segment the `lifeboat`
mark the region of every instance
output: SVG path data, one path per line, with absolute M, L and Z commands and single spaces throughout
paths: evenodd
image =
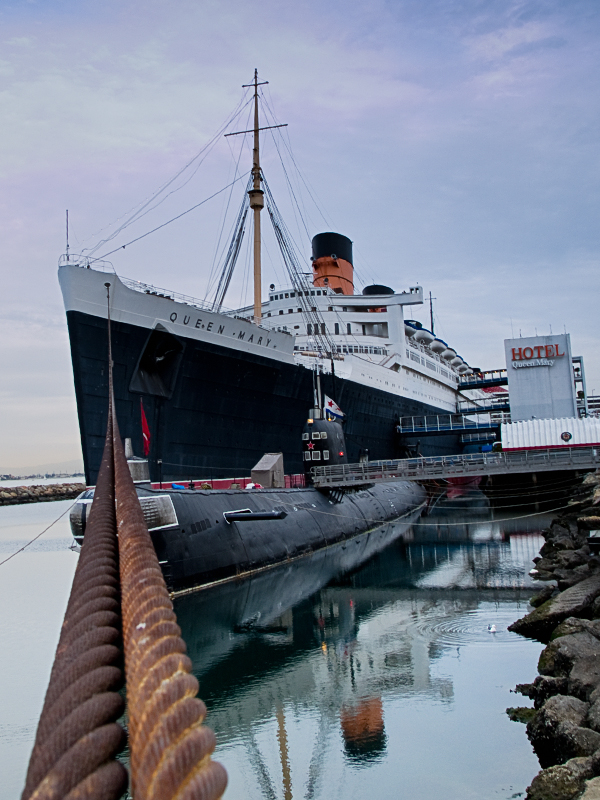
M 456 355 L 456 357 L 450 360 L 450 365 L 455 368 L 457 368 L 461 365 L 464 364 L 464 360 L 458 355 Z
M 467 364 L 464 363 L 458 367 L 457 368 L 457 372 L 461 375 L 468 374 L 472 374 L 472 370 L 470 368 Z
M 435 340 L 435 336 L 427 329 L 422 328 L 417 330 L 414 337 L 416 341 L 422 342 L 422 343 L 427 345 L 431 342 Z
M 413 323 L 406 321 L 405 320 L 404 325 L 405 335 L 410 338 L 414 336 L 418 329 Z
M 439 354 L 445 350 L 448 349 L 448 345 L 442 340 L 436 337 L 429 345 L 430 349 L 434 352 Z
M 440 355 L 443 358 L 448 361 L 450 361 L 455 358 L 457 354 L 455 350 L 451 348 L 447 348 L 447 349 L 441 352 Z

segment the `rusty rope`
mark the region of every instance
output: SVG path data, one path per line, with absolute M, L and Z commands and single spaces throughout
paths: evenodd
M 217 800 L 224 792 L 227 781 L 225 769 L 210 758 L 215 746 L 214 732 L 201 724 L 207 711 L 204 703 L 197 698 L 198 682 L 191 672 L 191 666 L 168 592 L 137 496 L 120 439 L 115 413 L 113 431 L 117 519 L 119 550 L 129 738 L 131 793 L 136 800 Z
M 127 788 L 127 770 L 114 757 L 123 747 L 126 734 L 116 720 L 123 714 L 124 702 L 118 691 L 122 684 L 118 552 L 116 533 L 112 426 L 109 418 L 105 447 L 90 515 L 67 607 L 29 765 L 22 800 L 117 800 Z

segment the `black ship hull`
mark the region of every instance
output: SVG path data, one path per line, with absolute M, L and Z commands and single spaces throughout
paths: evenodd
M 131 439 L 136 453 L 143 450 L 140 402 L 141 398 L 151 435 L 149 462 L 152 481 L 220 478 L 247 475 L 265 452 L 283 452 L 286 473 L 303 472 L 301 433 L 309 409 L 313 404 L 313 373 L 304 367 L 255 354 L 112 320 L 115 399 L 121 434 Z M 395 429 L 400 416 L 448 413 L 427 404 L 327 374 L 322 376 L 322 389 L 343 408 L 347 419 L 345 430 L 348 462 L 355 462 L 367 451 L 371 461 L 402 456 L 405 445 L 417 447 L 423 456 L 458 452 L 458 436 L 442 436 L 432 439 L 399 441 Z M 108 341 L 106 319 L 70 309 L 67 314 L 85 474 L 88 485 L 94 485 L 101 459 L 107 420 L 108 377 L 107 362 Z

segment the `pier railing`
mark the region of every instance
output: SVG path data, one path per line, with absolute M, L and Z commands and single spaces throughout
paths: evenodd
M 566 447 L 517 451 L 507 451 L 430 457 L 316 467 L 312 470 L 314 485 L 320 488 L 358 486 L 382 481 L 399 480 L 418 480 L 446 479 L 452 477 L 528 473 L 567 470 L 590 470 L 600 467 L 600 446 Z

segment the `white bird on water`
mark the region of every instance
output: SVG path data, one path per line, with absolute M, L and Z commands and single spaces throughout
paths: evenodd
M 488 632 L 492 633 L 496 633 L 497 631 L 496 625 L 494 624 L 489 624 L 487 630 L 488 628 Z

